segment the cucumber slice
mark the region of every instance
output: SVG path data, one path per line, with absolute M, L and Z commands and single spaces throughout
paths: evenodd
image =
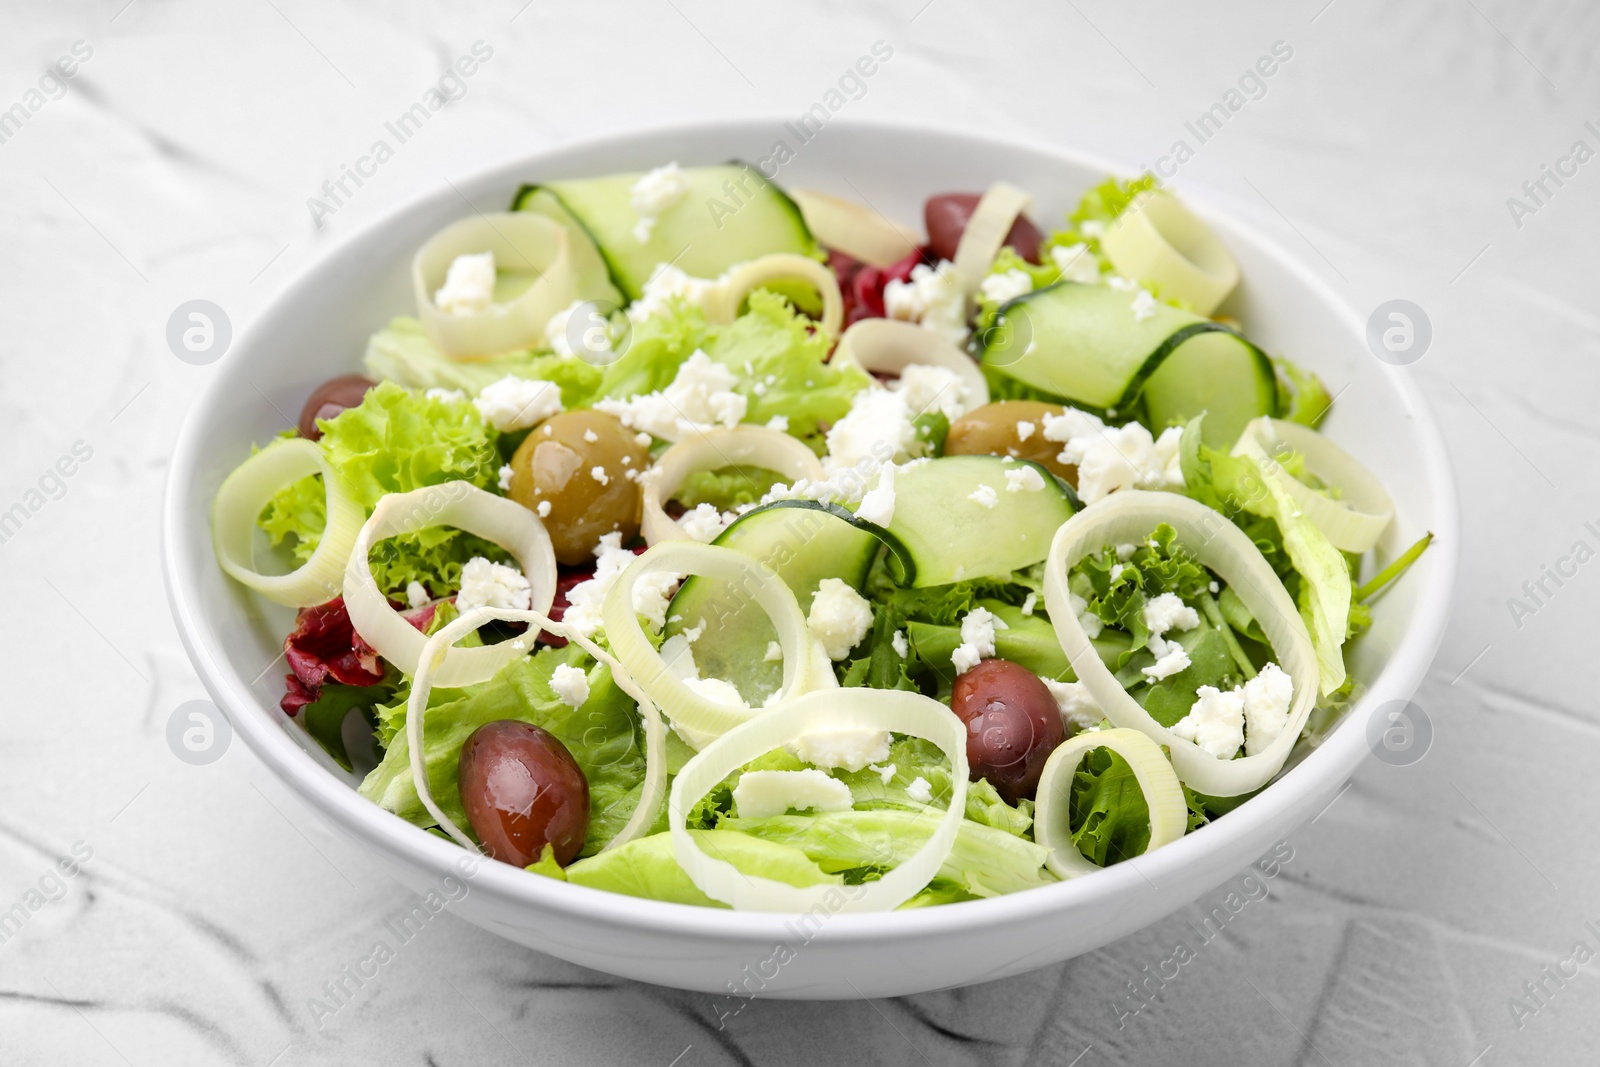
M 1143 396 L 1149 421 L 1157 430 L 1206 412 L 1205 437 L 1213 447 L 1229 447 L 1252 417 L 1277 414 L 1276 378 L 1269 356 L 1224 325 L 1158 302 L 1140 318 L 1132 308 L 1138 292 L 1062 281 L 1009 302 L 998 311 L 997 327 L 986 331 L 982 361 L 995 371 L 1084 407 L 1128 415 Z
M 569 252 L 577 277 L 577 299 L 605 304 L 607 310 L 614 310 L 624 302 L 621 293 L 613 283 L 607 266 L 589 232 L 566 209 L 555 195 L 545 188 L 524 185 L 513 199 L 511 210 L 532 212 L 546 216 L 563 226 L 569 236 Z
M 838 578 L 860 590 L 883 542 L 867 524 L 859 524 L 849 512 L 836 506 L 798 500 L 778 502 L 746 513 L 725 529 L 713 544 L 733 548 L 766 563 L 793 590 L 803 613 L 808 613 L 815 592 L 825 578 Z M 724 581 L 693 576 L 686 579 L 669 605 L 665 636 L 704 627 L 691 646 L 701 676 L 731 681 L 748 701 L 758 704 L 778 688 L 782 680 L 782 662 L 765 660 L 769 642 L 777 638 L 770 621 L 754 599 Z
M 540 210 L 561 220 L 563 215 L 588 234 L 608 270 L 612 283 L 629 301 L 637 299 L 658 264 L 672 263 L 693 277 L 714 278 L 735 264 L 772 253 L 816 254 L 818 247 L 794 202 L 750 164 L 735 162 L 724 165 L 683 169 L 688 191 L 659 217 L 646 242 L 637 241 L 633 231 L 638 218 L 632 206 L 632 187 L 642 175 L 633 173 L 586 179 L 558 181 L 523 188 L 513 204 L 517 209 Z M 562 215 L 555 214 L 550 203 L 560 208 Z
M 1075 512 L 1066 490 L 1045 467 L 1035 463 L 984 455 L 955 455 L 899 468 L 895 477 L 895 509 L 884 538 L 891 544 L 891 566 L 898 581 L 917 588 L 948 584 L 965 579 L 1006 575 L 1044 560 L 1056 530 Z M 1006 472 L 1027 467 L 1035 468 L 1045 483 L 1043 490 L 1008 492 Z M 972 497 L 984 487 L 994 490 L 993 508 Z

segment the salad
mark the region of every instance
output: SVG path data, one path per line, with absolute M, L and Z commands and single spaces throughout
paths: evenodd
M 411 263 L 415 308 L 372 333 L 361 368 L 311 389 L 298 423 L 255 451 L 220 486 L 212 517 L 219 565 L 247 589 L 294 610 L 281 710 L 359 780 L 361 795 L 413 824 L 537 876 L 663 901 L 769 911 L 880 910 L 969 901 L 1079 877 L 1167 844 L 1238 807 L 1320 737 L 1357 693 L 1344 651 L 1371 623 L 1371 603 L 1428 545 L 1373 560 L 1394 511 L 1381 483 L 1315 428 L 1333 401 L 1317 377 L 1248 340 L 1248 326 L 1217 312 L 1240 278 L 1224 243 L 1153 178 L 1105 180 L 1053 231 L 1032 221 L 1030 196 L 1009 184 L 927 199 L 923 232 L 827 192 L 782 190 L 749 165 L 734 163 L 525 185 L 504 214 L 467 216 L 428 239 Z

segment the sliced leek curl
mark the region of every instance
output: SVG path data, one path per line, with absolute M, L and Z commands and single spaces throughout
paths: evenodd
M 1108 227 L 1100 240 L 1101 249 L 1118 273 L 1156 289 L 1163 299 L 1181 302 L 1197 314 L 1209 317 L 1237 285 L 1240 276 L 1237 263 L 1211 229 L 1176 198 L 1164 191 L 1150 190 L 1140 193 Z
M 299 437 L 276 440 L 247 459 L 224 480 L 215 497 L 212 513 L 213 543 L 220 565 L 229 576 L 275 602 L 292 607 L 305 607 L 324 603 L 338 594 L 341 577 L 363 521 L 364 511 L 329 464 L 323 451 L 315 442 Z M 313 554 L 298 568 L 284 575 L 266 575 L 254 569 L 253 550 L 257 518 L 276 493 L 304 477 L 320 474 L 324 483 L 326 523 Z
M 873 318 L 858 321 L 847 329 L 836 347 L 831 363 L 837 366 L 856 366 L 866 371 L 898 375 L 911 365 L 932 365 L 951 371 L 959 377 L 966 389 L 965 406 L 970 410 L 988 404 L 990 397 L 988 383 L 977 363 L 943 335 L 914 323 L 895 319 Z
M 820 244 L 877 268 L 886 268 L 903 260 L 919 247 L 919 237 L 912 229 L 893 221 L 870 207 L 848 199 L 809 189 L 793 189 L 789 195 L 800 209 L 807 226 Z
M 1033 204 L 1031 195 L 1005 182 L 996 182 L 981 197 L 972 214 L 958 244 L 953 266 L 963 292 L 970 297 L 977 289 L 993 263 L 1014 223 Z
M 799 479 L 821 480 L 827 476 L 820 461 L 810 447 L 786 433 L 760 426 L 740 426 L 702 431 L 669 447 L 641 480 L 642 514 L 641 531 L 647 543 L 653 546 L 664 541 L 690 539 L 680 523 L 665 513 L 664 504 L 678 491 L 691 474 L 733 466 L 758 467 L 783 474 L 791 483 Z
M 756 601 L 774 624 L 782 655 L 783 675 L 777 703 L 785 703 L 801 693 L 823 686 L 822 675 L 832 680 L 832 671 L 813 668 L 813 658 L 822 654 L 812 639 L 794 594 L 785 582 L 763 563 L 733 549 L 680 540 L 662 542 L 643 553 L 618 576 L 607 595 L 602 611 L 607 639 L 618 659 L 651 695 L 680 732 L 699 738 L 717 737 L 762 712 L 743 703 L 735 705 L 712 700 L 688 687 L 646 634 L 634 609 L 634 588 L 645 574 L 658 571 L 714 579 L 727 583 L 732 596 Z
M 546 344 L 546 328 L 553 315 L 573 304 L 577 291 L 577 276 L 571 261 L 568 234 L 559 224 L 540 214 L 517 212 L 467 217 L 440 230 L 419 249 L 412 261 L 413 290 L 419 318 L 430 340 L 444 355 L 463 360 L 480 359 L 515 350 L 538 348 Z M 535 273 L 535 280 L 517 298 L 476 313 L 454 314 L 441 310 L 433 299 L 457 255 L 492 252 L 497 269 Z
M 1057 747 L 1046 762 L 1038 785 L 1034 826 L 1035 841 L 1052 850 L 1045 866 L 1060 878 L 1068 879 L 1102 870 L 1081 854 L 1072 838 L 1070 796 L 1077 768 L 1092 749 L 1104 747 L 1128 762 L 1149 809 L 1150 836 L 1146 854 L 1185 835 L 1188 811 L 1180 782 L 1160 746 L 1136 729 L 1118 728 L 1081 732 Z
M 343 596 L 355 632 L 382 657 L 407 674 L 417 674 L 428 639 L 394 609 L 371 575 L 369 556 L 373 544 L 388 538 L 446 525 L 480 536 L 501 546 L 515 558 L 531 587 L 531 609 L 547 613 L 554 599 L 557 563 L 547 531 L 533 512 L 512 501 L 458 480 L 382 497 L 357 536 L 344 573 Z M 538 632 L 534 631 L 500 643 L 474 648 L 448 648 L 443 664 L 434 669 L 436 684 L 453 688 L 489 680 L 508 663 L 526 653 Z
M 1198 502 L 1174 493 L 1122 490 L 1080 511 L 1058 529 L 1047 557 L 1044 584 L 1046 605 L 1059 642 L 1083 685 L 1114 726 L 1137 730 L 1169 750 L 1177 777 L 1192 789 L 1211 796 L 1226 797 L 1249 792 L 1267 783 L 1281 768 L 1300 735 L 1317 696 L 1320 674 L 1318 659 L 1302 617 L 1275 572 L 1249 537 L 1223 515 Z M 1256 754 L 1234 759 L 1220 759 L 1162 726 L 1129 695 L 1100 658 L 1071 608 L 1068 573 L 1079 561 L 1111 544 L 1140 543 L 1162 522 L 1174 528 L 1179 543 L 1234 590 L 1259 623 L 1280 666 L 1291 676 L 1294 690 L 1287 723 L 1271 745 Z
M 832 912 L 884 911 L 897 907 L 925 887 L 938 873 L 954 844 L 965 814 L 969 770 L 965 726 L 941 702 L 914 692 L 851 687 L 797 696 L 722 735 L 689 761 L 673 780 L 668 802 L 669 829 L 677 861 L 701 892 L 738 910 L 804 912 L 820 905 Z M 924 809 L 930 819 L 938 816 L 938 824 L 923 846 L 877 880 L 857 886 L 822 885 L 798 887 L 740 871 L 730 863 L 704 854 L 686 827 L 687 813 L 706 793 L 744 765 L 770 751 L 792 743 L 815 731 L 879 729 L 924 738 L 936 744 L 951 764 L 952 795 L 946 810 Z
M 1264 474 L 1275 479 L 1309 520 L 1341 551 L 1361 554 L 1372 548 L 1393 519 L 1394 511 L 1390 497 L 1380 481 L 1349 453 L 1314 429 L 1297 424 L 1261 416 L 1247 424 L 1233 452 L 1253 459 Z M 1326 484 L 1341 491 L 1341 499 L 1335 499 L 1300 482 L 1276 458 L 1288 451 L 1304 456 L 1305 470 Z
M 479 846 L 434 802 L 425 762 L 425 719 L 427 704 L 440 665 L 447 662 L 454 643 L 489 622 L 527 622 L 529 634 L 536 635 L 542 630 L 563 637 L 576 644 L 597 661 L 608 667 L 617 686 L 636 702 L 644 721 L 646 745 L 646 771 L 639 800 L 629 821 L 601 851 L 605 851 L 648 833 L 664 798 L 667 778 L 664 728 L 656 706 L 615 658 L 578 632 L 540 612 L 485 607 L 472 610 L 447 624 L 425 641 L 413 680 L 407 707 L 406 732 L 410 771 L 419 799 L 440 827 L 462 846 L 476 852 Z
M 828 337 L 837 337 L 842 327 L 844 310 L 842 297 L 835 274 L 823 264 L 806 256 L 790 253 L 778 253 L 763 256 L 730 268 L 726 274 L 709 285 L 700 301 L 711 324 L 730 324 L 736 319 L 745 300 L 752 291 L 777 281 L 800 281 L 813 287 L 822 298 L 823 308 L 817 328 Z

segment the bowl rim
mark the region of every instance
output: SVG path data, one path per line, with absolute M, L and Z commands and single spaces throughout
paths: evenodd
M 1401 366 L 1376 368 L 1416 426 L 1422 470 L 1435 501 L 1429 582 L 1418 594 L 1413 621 L 1365 695 L 1306 757 L 1229 814 L 1152 853 L 1131 859 L 1086 877 L 992 898 L 908 911 L 833 914 L 807 941 L 861 944 L 994 926 L 1090 905 L 1143 884 L 1163 892 L 1183 870 L 1222 843 L 1224 833 L 1242 838 L 1270 823 L 1280 809 L 1333 792 L 1367 753 L 1366 720 L 1391 696 L 1410 696 L 1439 649 L 1450 613 L 1459 553 L 1457 488 L 1442 435 L 1422 392 Z M 199 424 L 231 380 L 220 372 L 206 385 L 186 417 L 175 442 L 162 504 L 161 552 L 167 599 L 184 647 L 204 686 L 252 751 L 288 787 L 353 839 L 439 879 L 457 871 L 464 850 L 380 808 L 321 767 L 293 740 L 228 664 L 218 636 L 202 613 L 198 591 L 185 572 L 184 561 L 212 554 L 208 538 L 191 538 L 184 508 L 203 448 Z M 471 890 L 502 906 L 528 908 L 583 921 L 603 921 L 616 930 L 726 942 L 782 938 L 794 912 L 743 912 L 650 900 L 533 876 L 504 864 L 485 862 L 471 875 Z M 768 115 L 634 127 L 593 138 L 564 141 L 492 165 L 456 181 L 470 184 L 499 172 L 535 168 L 555 157 L 615 150 L 643 137 L 734 138 L 778 128 L 785 119 Z M 452 195 L 449 182 L 414 195 L 331 243 L 271 294 L 233 340 L 234 357 L 253 346 L 266 323 L 318 269 L 429 202 Z M 1128 169 L 1081 151 L 1033 139 L 917 122 L 840 118 L 838 126 L 891 136 L 915 135 L 966 140 L 1111 174 L 1126 174 Z M 1304 262 L 1244 218 L 1213 209 L 1206 199 L 1185 194 L 1185 201 L 1205 218 L 1220 217 L 1346 322 L 1351 342 L 1361 342 L 1365 325 L 1353 308 Z M 1214 885 L 1195 885 L 1190 900 Z

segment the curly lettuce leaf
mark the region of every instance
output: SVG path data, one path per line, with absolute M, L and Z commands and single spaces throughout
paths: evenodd
M 696 471 L 687 476 L 673 496 L 684 508 L 691 509 L 702 503 L 709 503 L 721 511 L 731 511 L 743 505 L 754 505 L 777 484 L 785 480 L 784 476 L 762 468 L 742 466 L 731 466 L 707 471 Z
M 425 714 L 425 765 L 433 798 L 440 808 L 461 826 L 467 826 L 457 780 L 461 746 L 477 728 L 491 721 L 511 719 L 536 724 L 553 733 L 568 749 L 584 773 L 590 787 L 591 820 L 582 855 L 596 853 L 627 823 L 644 777 L 645 757 L 636 729 L 638 718 L 635 703 L 613 682 L 608 668 L 597 665 L 574 645 L 559 649 L 546 647 L 507 666 L 489 682 L 461 689 L 434 689 Z M 404 707 L 390 711 L 392 737 L 383 759 L 359 786 L 363 796 L 419 826 L 433 825 L 433 819 L 420 802 L 411 773 Z M 568 706 L 555 695 L 549 682 L 557 665 L 574 665 L 588 671 L 590 698 L 577 710 Z
M 569 883 L 660 901 L 716 907 L 728 907 L 699 890 L 675 858 L 670 834 L 659 833 L 636 839 L 607 852 L 579 860 L 565 869 L 564 876 Z M 842 876 L 824 871 L 797 847 L 731 830 L 689 830 L 696 843 L 708 855 L 728 862 L 744 873 L 799 887 L 844 884 Z
M 918 812 L 885 808 L 876 810 L 846 810 L 814 815 L 786 815 L 757 819 L 726 818 L 720 826 L 799 849 L 825 872 L 848 873 L 849 880 L 871 880 L 907 859 L 926 842 L 938 824 L 943 812 L 933 808 Z M 954 846 L 936 877 L 973 896 L 988 897 L 1040 886 L 1057 880 L 1043 866 L 1049 849 L 1001 829 L 963 819 Z
M 386 381 L 369 391 L 363 403 L 320 423 L 324 433 L 318 444 L 354 498 L 369 514 L 382 496 L 460 479 L 484 489 L 497 484 L 500 461 L 496 434 L 470 402 L 429 397 Z M 437 527 L 378 543 L 371 553 L 374 577 L 386 593 L 404 589 L 410 581 L 418 581 L 436 594 L 459 587 L 460 566 L 477 554 L 503 560 L 504 551 L 484 540 L 450 527 Z M 273 545 L 288 545 L 297 562 L 307 560 L 318 544 L 325 521 L 324 491 L 319 477 L 309 476 L 276 493 L 257 521 Z
M 436 349 L 417 319 L 401 316 L 370 337 L 363 364 L 369 377 L 420 390 L 435 388 L 461 391 L 471 397 L 507 375 L 554 382 L 561 388 L 563 403 L 569 408 L 586 405 L 592 400 L 602 375 L 601 369 L 580 359 L 524 349 L 479 360 L 454 360 Z

